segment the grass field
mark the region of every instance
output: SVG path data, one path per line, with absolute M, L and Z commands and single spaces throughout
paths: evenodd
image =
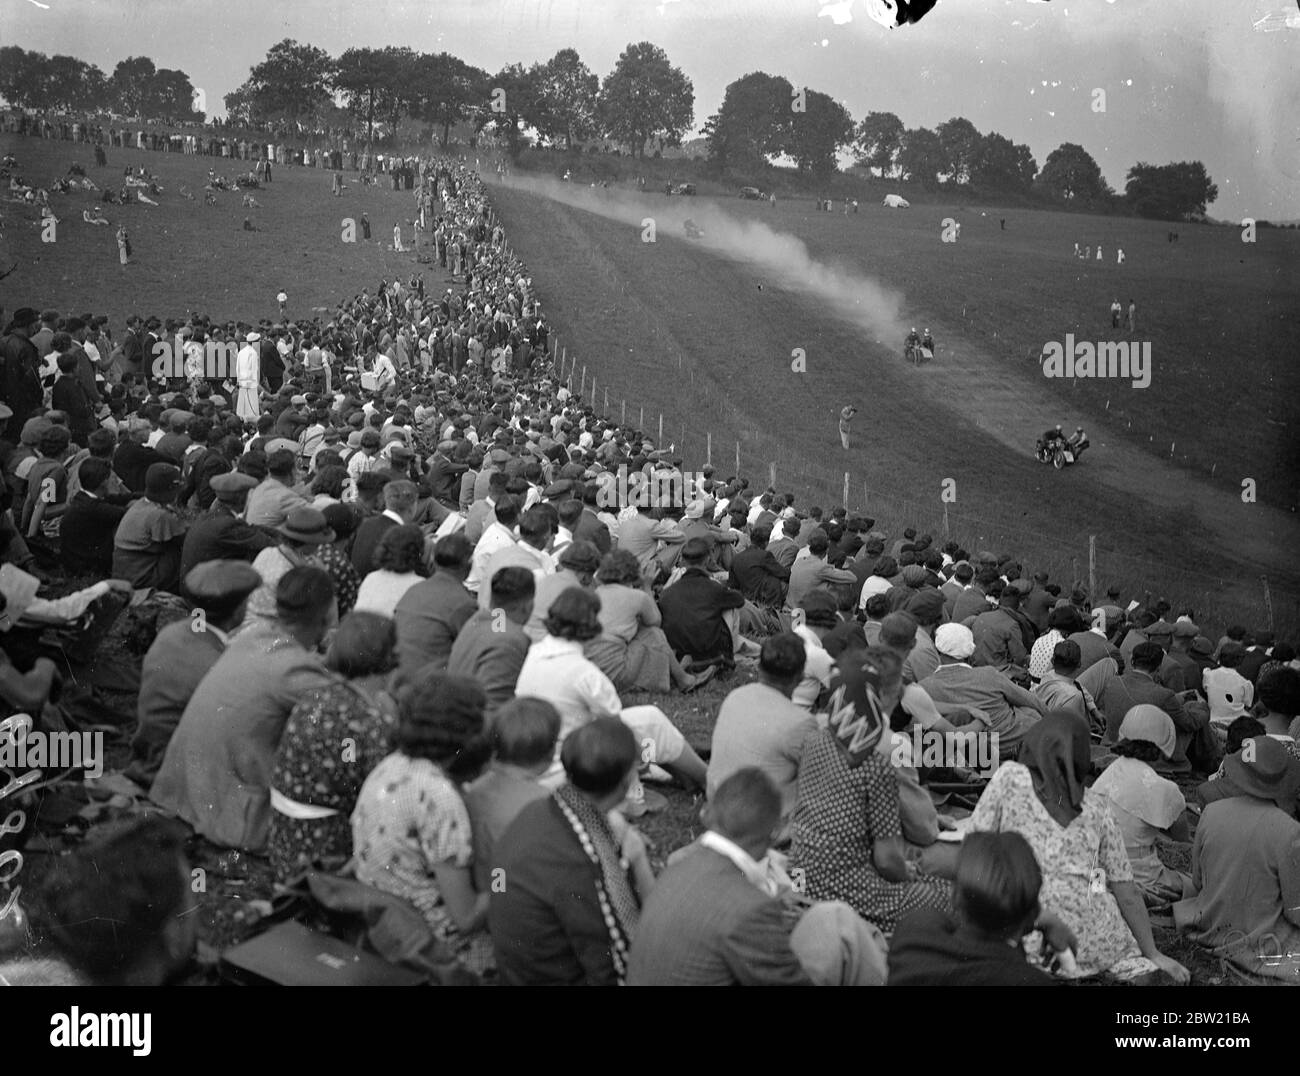
M 596 380 L 596 400 L 643 423 L 684 446 L 689 462 L 703 460 L 710 432 L 713 462 L 730 474 L 738 448 L 742 471 L 821 503 L 839 504 L 848 471 L 851 506 L 865 505 L 897 531 L 909 523 L 967 542 L 1011 551 L 1067 579 L 1087 577 L 1089 535 L 1096 535 L 1098 584 L 1165 593 L 1213 621 L 1264 621 L 1259 576 L 1267 575 L 1280 631 L 1300 623 L 1300 582 L 1287 554 L 1299 546 L 1295 406 L 1300 320 L 1293 316 L 1300 234 L 1270 230 L 1253 249 L 1233 230 L 1183 227 L 1178 245 L 1165 243 L 1166 227 L 1146 221 L 1010 210 L 1005 233 L 998 214 L 934 206 L 906 212 L 865 205 L 857 216 L 816 212 L 806 203 L 767 204 L 573 190 L 556 183 L 546 195 L 499 185 L 493 191 L 513 242 L 535 270 L 563 345 Z M 918 373 L 902 362 L 899 342 L 875 340 L 847 305 L 785 286 L 755 262 L 720 255 L 708 247 L 709 223 L 754 219 L 801 239 L 814 260 L 872 277 L 901 292 L 903 324 L 930 325 L 940 346 L 937 360 Z M 1125 382 L 1044 379 L 1035 359 L 1047 340 L 1110 338 L 1108 302 L 1138 298 L 1139 337 L 1152 340 L 1152 384 L 1142 391 Z M 1094 445 L 1080 465 L 1058 474 L 1033 460 L 1034 437 L 1055 422 L 1086 425 Z M 1127 251 L 1125 264 L 1080 262 L 1071 255 L 1075 239 Z M 834 425 L 838 409 L 849 401 L 861 406 L 854 449 L 844 454 Z M 677 226 L 686 212 L 705 225 L 706 240 L 689 243 Z M 941 221 L 950 216 L 964 223 L 958 243 L 940 242 Z M 1242 502 L 1242 478 L 1255 479 L 1259 503 Z M 642 221 L 659 221 L 656 243 L 641 242 Z M 805 349 L 807 373 L 791 372 L 793 348 Z M 956 502 L 941 502 L 945 478 L 955 481 Z

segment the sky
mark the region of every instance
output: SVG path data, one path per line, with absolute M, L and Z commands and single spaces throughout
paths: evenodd
M 1062 141 L 1084 145 L 1117 190 L 1131 164 L 1201 159 L 1220 190 L 1208 213 L 1218 219 L 1300 220 L 1300 7 L 1296 0 L 945 0 L 919 23 L 889 31 L 870 18 L 864 0 L 442 0 L 0 0 L 0 44 L 77 56 L 110 71 L 121 58 L 141 54 L 188 73 L 213 113 L 273 44 L 288 36 L 338 54 L 352 46 L 404 45 L 426 52 L 447 51 L 491 72 L 511 62 L 543 62 L 561 48 L 574 46 L 591 69 L 603 78 L 628 44 L 646 39 L 662 47 L 695 86 L 695 132 L 720 105 L 728 83 L 754 70 L 776 74 L 839 99 L 857 120 L 870 111 L 894 111 L 908 127 L 932 127 L 955 115 L 1029 145 L 1039 166 Z

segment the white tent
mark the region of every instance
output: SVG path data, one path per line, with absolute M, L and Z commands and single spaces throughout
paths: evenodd
M 897 194 L 890 194 L 885 196 L 882 205 L 892 208 L 910 208 L 910 203 Z

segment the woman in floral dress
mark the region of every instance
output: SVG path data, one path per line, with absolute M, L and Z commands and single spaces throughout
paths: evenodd
M 1025 735 L 1019 761 L 1001 764 L 979 800 L 972 817 L 971 831 L 1020 832 L 1030 843 L 1044 876 L 1039 900 L 1044 911 L 1056 914 L 1077 937 L 1076 970 L 1070 977 L 1086 977 L 1105 972 L 1123 981 L 1162 970 L 1177 983 L 1187 983 L 1190 975 L 1182 965 L 1159 952 L 1154 943 L 1144 902 L 1134 880 L 1121 832 L 1110 811 L 1109 799 L 1083 786 L 1091 767 L 1088 730 L 1069 713 L 1050 712 Z
M 351 814 L 365 778 L 391 749 L 391 738 L 396 726 L 395 707 L 383 687 L 395 664 L 395 625 L 390 619 L 373 614 L 352 613 L 341 622 L 326 663 L 348 680 L 308 693 L 291 711 L 277 750 L 272 773 L 272 817 L 269 841 L 269 856 L 278 881 L 285 881 L 316 864 L 327 870 L 340 868 L 352 856 Z
M 409 902 L 421 912 L 432 932 L 468 971 L 482 974 L 493 966 L 492 945 L 486 929 L 488 893 L 475 891 L 472 875 L 472 834 L 469 816 L 461 795 L 460 783 L 475 776 L 489 756 L 483 716 L 487 696 L 475 680 L 433 672 L 400 689 L 396 750 L 381 761 L 365 781 L 351 819 L 357 879 Z
M 791 823 L 792 843 L 790 855 L 792 877 L 814 901 L 841 900 L 888 934 L 901 915 L 918 908 L 950 909 L 952 889 L 946 880 L 921 874 L 906 858 L 900 820 L 898 781 L 888 757 L 876 748 L 902 690 L 900 658 L 881 647 L 842 655 L 827 728 L 811 732 L 804 741 L 798 776 L 798 804 Z

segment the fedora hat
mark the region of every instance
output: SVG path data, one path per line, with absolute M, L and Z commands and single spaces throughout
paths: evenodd
M 290 511 L 285 522 L 277 529 L 280 534 L 291 540 L 311 544 L 326 544 L 334 541 L 336 536 L 321 512 L 309 507 L 298 507 Z

